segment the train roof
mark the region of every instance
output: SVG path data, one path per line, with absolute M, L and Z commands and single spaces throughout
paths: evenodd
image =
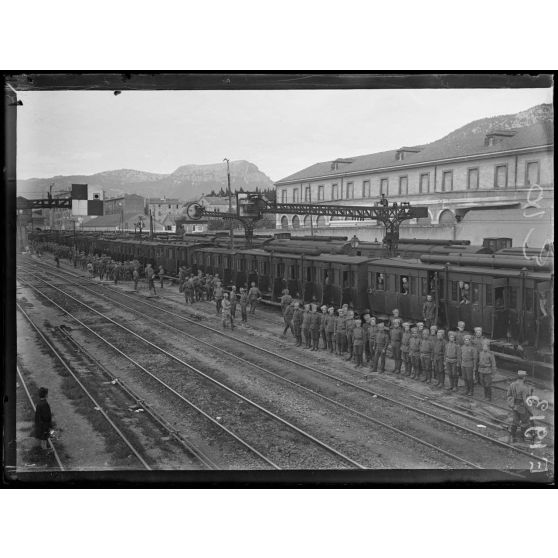
M 321 261 L 351 265 L 352 264 L 356 265 L 368 262 L 370 258 L 363 256 L 337 255 L 338 254 L 322 254 L 324 255 L 312 256 L 307 256 L 303 259 L 311 261 Z

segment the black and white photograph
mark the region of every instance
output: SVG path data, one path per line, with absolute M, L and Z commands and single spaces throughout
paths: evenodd
M 13 357 L 6 373 L 15 396 L 4 474 L 21 483 L 62 479 L 153 482 L 182 481 L 276 479 L 285 472 L 297 481 L 440 483 L 478 482 L 547 484 L 554 481 L 554 128 L 552 75 L 429 75 L 385 78 L 362 74 L 340 74 L 323 77 L 307 74 L 19 74 L 6 77 L 5 94 L 8 141 L 8 195 L 13 196 Z

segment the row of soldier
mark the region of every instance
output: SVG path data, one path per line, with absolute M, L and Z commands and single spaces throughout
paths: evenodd
M 448 377 L 448 389 L 455 392 L 458 388 L 459 378 L 463 377 L 466 395 L 473 395 L 475 381 L 483 386 L 485 399 L 492 400 L 491 384 L 496 367 L 495 358 L 489 347 L 489 340 L 484 337 L 480 327 L 474 327 L 474 336 L 465 331 L 465 323 L 460 321 L 455 331 L 446 332 L 433 325 L 428 328 L 421 322 L 414 324 L 402 321 L 396 308 L 386 322 L 377 320 L 367 309 L 362 315 L 358 315 L 345 304 L 340 309 L 314 304 L 301 304 L 286 293 L 282 299 L 282 309 L 284 322 L 283 337 L 290 329 L 296 341 L 296 345 L 314 351 L 323 349 L 354 362 L 356 369 L 368 365 L 371 372 L 386 373 L 386 357 L 391 357 L 394 362 L 393 373 L 404 376 L 443 388 Z

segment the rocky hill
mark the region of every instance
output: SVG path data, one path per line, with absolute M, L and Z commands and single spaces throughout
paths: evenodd
M 30 198 L 45 195 L 51 183 L 55 183 L 54 192 L 71 189 L 71 183 L 86 183 L 92 186 L 100 187 L 112 196 L 127 193 L 155 197 L 163 196 L 185 200 L 197 197 L 212 190 L 227 189 L 226 165 L 222 163 L 205 165 L 190 165 L 180 166 L 172 174 L 158 174 L 128 169 L 106 171 L 90 175 L 55 176 L 48 178 L 35 178 L 17 181 L 18 195 Z M 273 181 L 255 165 L 247 161 L 240 160 L 230 162 L 231 186 L 233 190 L 242 188 L 246 191 L 273 187 Z

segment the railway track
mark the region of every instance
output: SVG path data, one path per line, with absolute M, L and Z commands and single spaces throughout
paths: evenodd
M 481 438 L 485 442 L 498 445 L 511 451 L 516 454 L 521 453 L 533 458 L 532 454 L 523 451 L 513 446 L 498 441 L 448 420 L 416 408 L 400 401 L 396 401 L 387 396 L 347 381 L 339 377 L 330 375 L 313 367 L 297 362 L 296 365 L 305 369 L 319 374 L 323 376 L 351 387 L 365 393 L 374 398 L 377 398 L 392 405 L 399 405 L 410 411 L 421 414 L 424 417 L 431 421 L 436 421 L 450 427 L 459 429 L 463 433 Z M 460 456 L 455 455 L 406 432 L 378 420 L 352 407 L 345 405 L 338 400 L 334 400 L 287 378 L 281 377 L 283 381 L 296 385 L 300 389 L 306 390 L 314 395 L 342 408 L 346 411 L 350 412 L 378 425 L 423 444 L 451 456 L 458 461 L 473 467 L 481 467 L 476 464 Z M 197 326 L 202 327 L 217 334 L 222 338 L 223 332 L 191 320 L 157 305 L 142 301 L 138 303 L 166 313 Z M 293 360 L 238 338 L 237 336 L 224 336 L 235 340 L 253 349 L 264 352 L 284 361 L 293 364 Z M 236 358 L 253 367 L 257 368 L 261 371 L 273 375 L 277 377 L 278 375 L 256 364 L 208 343 L 202 342 L 206 345 L 223 352 L 232 357 Z M 137 312 L 138 299 L 118 291 L 118 295 L 129 299 L 133 299 Z M 99 291 L 90 289 L 91 283 L 86 284 L 77 284 L 82 288 L 86 288 L 98 295 Z M 177 328 L 159 320 L 146 313 L 152 319 L 167 327 L 170 327 L 176 330 Z M 100 295 L 114 302 L 131 310 L 131 308 L 103 294 Z M 110 293 L 116 295 L 116 291 L 111 290 Z M 198 339 L 186 334 L 190 337 L 200 342 Z M 182 330 L 178 330 L 183 334 L 186 333 Z M 465 417 L 471 419 L 470 415 Z
M 304 441 L 304 445 L 308 446 L 310 442 L 322 451 L 330 455 L 330 459 L 324 461 L 332 468 L 340 468 L 349 466 L 362 469 L 366 467 L 300 428 L 280 417 L 237 392 L 215 380 L 202 371 L 195 368 L 180 358 L 119 323 L 64 291 L 42 279 L 37 277 L 43 284 L 43 289 L 38 289 L 27 280 L 19 280 L 31 288 L 51 304 L 57 307 L 141 370 L 177 396 L 183 401 L 188 401 L 178 391 L 160 379 L 108 340 L 106 324 L 103 328 L 104 335 L 101 335 L 43 292 L 45 286 L 58 291 L 61 295 L 74 301 L 101 317 L 105 321 L 126 332 L 162 355 L 180 365 L 179 368 L 185 369 L 192 372 L 206 381 L 203 385 L 198 382 L 196 392 L 200 393 L 207 389 L 207 381 L 232 395 L 236 398 L 235 406 L 239 406 L 239 399 L 244 405 L 258 410 L 260 415 L 266 415 L 268 419 L 280 424 L 290 430 L 292 438 L 294 432 Z M 264 455 L 209 415 L 196 407 L 204 416 L 226 432 L 247 448 L 269 466 L 278 470 L 282 467 Z M 256 422 L 247 420 L 248 426 L 254 429 L 254 424 L 258 424 L 261 431 L 262 416 Z M 300 452 L 301 440 L 296 443 Z M 188 400 L 190 407 L 195 405 Z M 295 449 L 291 447 L 291 452 Z
M 127 447 L 132 453 L 137 460 L 141 469 L 152 470 L 152 468 L 141 454 L 141 450 L 135 447 L 129 439 L 111 418 L 107 412 L 100 403 L 87 388 L 57 349 L 49 340 L 20 305 L 16 302 L 17 308 L 40 338 L 46 347 L 73 379 L 82 392 L 93 405 L 94 409 L 98 411 L 103 417 L 110 428 Z M 18 370 L 21 379 L 22 377 L 21 372 Z

